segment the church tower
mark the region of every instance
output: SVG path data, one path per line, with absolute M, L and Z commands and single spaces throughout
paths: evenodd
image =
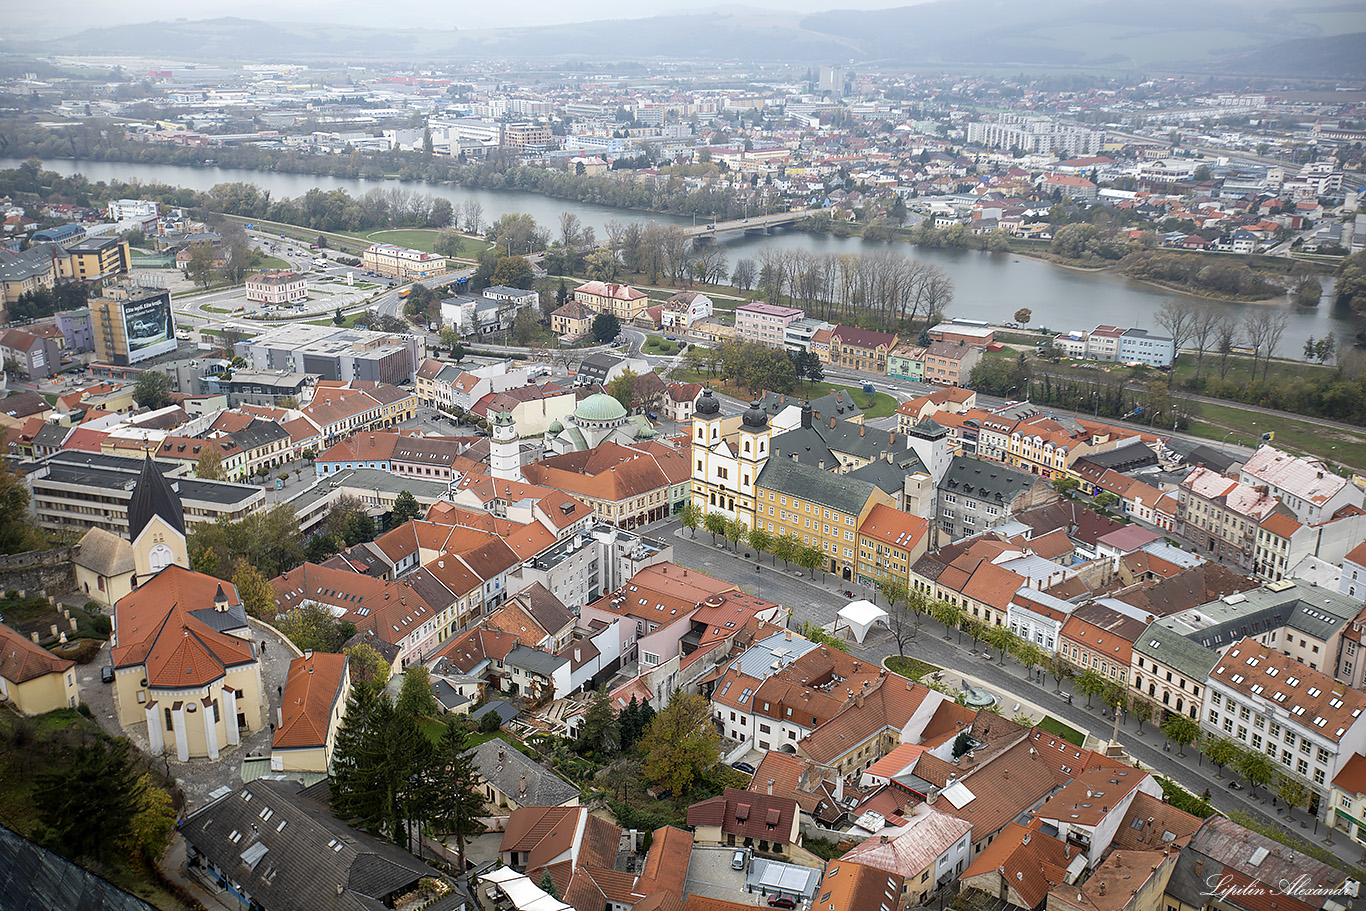
M 141 584 L 171 564 L 189 569 L 189 565 L 183 507 L 178 494 L 148 453 L 128 504 L 129 539 L 132 547 L 135 567 L 134 586 Z
M 521 465 L 519 438 L 514 419 L 508 411 L 495 412 L 492 422 L 492 437 L 490 445 L 490 473 L 493 478 L 501 480 L 523 481 Z

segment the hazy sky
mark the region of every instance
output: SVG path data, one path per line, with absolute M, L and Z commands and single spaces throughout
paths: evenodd
M 452 3 L 435 0 L 335 0 L 189 0 L 140 0 L 136 3 L 120 3 L 109 0 L 45 0 L 36 3 L 6 0 L 5 30 L 11 36 L 45 38 L 99 26 L 181 18 L 205 19 L 226 16 L 274 21 L 328 21 L 345 25 L 430 28 L 478 28 L 526 26 L 611 18 L 639 18 L 663 13 L 738 6 L 779 11 L 813 12 L 834 9 L 878 9 L 912 5 L 929 0 L 751 0 L 738 4 L 679 0 L 585 0 L 569 4 L 562 0 L 517 0 L 501 3 L 470 2 Z

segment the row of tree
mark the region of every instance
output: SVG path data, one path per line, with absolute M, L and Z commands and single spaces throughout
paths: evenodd
M 772 555 L 774 563 L 781 558 L 787 567 L 794 563 L 809 571 L 825 568 L 828 562 L 827 554 L 818 547 L 804 544 L 794 533 L 789 532 L 778 535 L 756 526 L 752 528 L 738 518 L 729 518 L 719 512 L 707 511 L 689 502 L 679 513 L 680 522 L 695 538 L 698 527 L 712 535 L 714 544 L 720 537 L 729 541 L 734 552 L 744 545 Z
M 760 252 L 757 292 L 771 303 L 786 304 L 803 309 L 810 317 L 847 322 L 887 331 L 906 330 L 918 324 L 934 325 L 952 302 L 954 285 L 942 268 L 889 251 L 860 254 L 819 254 L 806 251 L 766 248 Z

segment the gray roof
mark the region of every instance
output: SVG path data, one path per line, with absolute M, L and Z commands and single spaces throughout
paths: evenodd
M 773 437 L 771 445 L 774 457 L 789 457 L 795 453 L 803 464 L 817 464 L 828 457 L 824 453 L 843 453 L 863 459 L 877 458 L 883 451 L 905 451 L 907 440 L 904 434 L 868 428 L 864 425 L 836 419 L 832 428 L 830 420 L 814 420 L 811 426 L 799 426 Z M 835 464 L 827 461 L 827 468 Z
M 496 737 L 472 749 L 470 753 L 473 765 L 481 777 L 500 792 L 515 798 L 522 806 L 547 807 L 558 806 L 578 797 L 579 789 L 550 770 L 530 759 L 500 738 Z
M 863 414 L 863 409 L 854 402 L 850 394 L 842 390 L 837 390 L 810 402 L 815 418 L 828 421 L 832 417 L 842 420 L 849 420 Z M 790 406 L 802 404 L 803 400 L 795 395 L 786 395 L 767 391 L 759 401 L 762 408 L 771 416 L 779 413 Z
M 80 540 L 78 548 L 72 559 L 73 563 L 105 577 L 112 577 L 135 571 L 135 562 L 131 545 L 121 537 L 101 528 L 91 528 Z
M 470 713 L 471 719 L 478 720 L 491 712 L 497 714 L 501 723 L 506 723 L 521 714 L 517 708 L 505 700 L 494 700 L 489 702 L 482 707 Z
M 1342 594 L 1301 581 L 1284 581 L 1226 596 L 1221 599 L 1171 614 L 1165 619 L 1171 621 L 1171 627 L 1206 648 L 1218 649 L 1250 636 L 1257 636 L 1284 626 L 1326 642 L 1358 613 L 1361 605 Z
M 123 890 L 92 872 L 0 825 L 0 909 L 7 911 L 22 909 L 62 909 L 66 911 L 154 911 L 154 906 Z
M 1136 441 L 1107 451 L 1090 453 L 1081 458 L 1099 467 L 1112 469 L 1122 473 L 1157 464 L 1157 457 L 1151 448 L 1141 442 Z
M 249 451 L 289 439 L 290 435 L 279 423 L 257 419 L 253 419 L 250 423 L 240 430 L 230 433 L 229 437 L 244 451 Z
M 1009 504 L 1041 480 L 1038 476 L 994 463 L 956 455 L 938 485 L 939 490 L 971 498 Z
M 755 486 L 795 497 L 849 514 L 858 515 L 875 487 L 869 482 L 784 459 L 770 457 L 755 482 Z
M 73 427 L 66 427 L 54 424 L 46 423 L 34 436 L 33 442 L 34 446 L 54 449 L 59 448 L 73 431 Z
M 327 805 L 328 792 L 326 782 L 302 790 L 295 782 L 258 779 L 237 788 L 190 815 L 180 829 L 192 847 L 235 880 L 263 906 L 274 911 L 309 911 L 319 908 L 377 911 L 393 894 L 408 891 L 422 878 L 441 875 L 399 848 L 354 829 L 334 817 Z
M 1178 628 L 1169 617 L 1152 622 L 1134 642 L 1133 651 L 1145 656 L 1163 666 L 1170 668 L 1190 680 L 1204 682 L 1220 656 L 1219 652 L 1205 647 L 1184 634 L 1184 628 Z
M 134 488 L 127 507 L 129 531 L 129 540 L 134 541 L 154 516 L 159 517 L 183 536 L 185 532 L 184 512 L 180 497 L 149 454 L 144 459 L 141 472 Z
M 905 478 L 913 474 L 929 474 L 919 457 L 913 451 L 907 451 L 898 455 L 894 460 L 876 459 L 864 466 L 849 472 L 847 477 L 871 483 L 888 493 L 898 495 L 903 491 Z
M 54 271 L 53 260 L 53 249 L 56 244 L 37 244 L 18 254 L 0 253 L 0 280 L 5 282 L 20 281 Z M 59 248 L 56 255 L 62 256 Z
M 504 663 L 510 666 L 522 669 L 530 673 L 549 679 L 560 666 L 567 663 L 567 659 L 563 658 L 542 650 L 518 644 L 504 659 Z

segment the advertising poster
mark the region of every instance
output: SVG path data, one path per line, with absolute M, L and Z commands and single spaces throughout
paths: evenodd
M 124 316 L 130 363 L 152 357 L 175 349 L 176 345 L 174 325 L 169 294 L 164 293 L 141 301 L 127 303 L 124 308 Z

